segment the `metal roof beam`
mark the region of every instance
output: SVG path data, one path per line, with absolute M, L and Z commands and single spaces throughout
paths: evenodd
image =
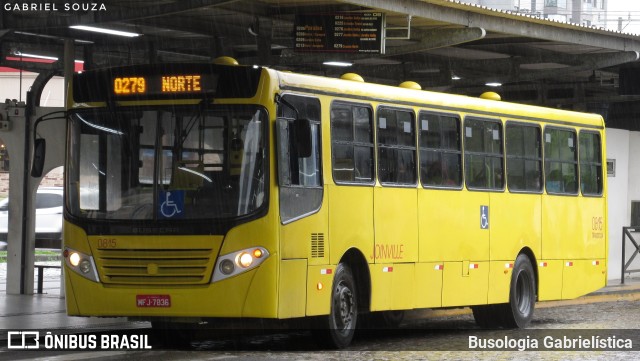
M 339 0 L 337 1 L 368 7 L 380 11 L 392 12 L 445 22 L 462 26 L 483 28 L 490 32 L 494 32 L 583 45 L 623 51 L 635 50 L 640 52 L 640 42 L 620 34 L 609 34 L 595 29 L 581 28 L 577 25 L 554 23 L 541 19 L 525 17 L 519 15 L 502 13 L 467 5 L 435 0 L 397 0 L 393 1 L 381 0 Z
M 477 76 L 470 80 L 463 79 L 455 83 L 456 86 L 467 86 L 490 81 L 497 81 L 505 83 L 551 79 L 582 71 L 595 70 L 632 62 L 638 60 L 640 57 L 638 52 L 630 51 L 631 52 L 595 54 L 584 54 L 575 58 L 580 60 L 580 63 L 574 66 L 548 70 L 524 70 L 520 69 L 513 71 L 513 60 L 509 59 L 503 59 L 475 61 L 451 61 L 453 69 L 469 68 L 474 69 L 489 69 L 485 72 L 492 74 L 485 76 Z M 519 60 L 514 64 L 529 63 L 529 61 L 523 60 Z M 497 71 L 504 69 L 502 75 Z

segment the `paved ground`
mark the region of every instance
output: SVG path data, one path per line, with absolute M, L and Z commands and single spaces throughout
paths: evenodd
M 60 269 L 46 269 L 44 275 L 44 295 L 6 295 L 6 263 L 0 263 L 0 329 L 49 329 L 68 334 L 102 334 L 119 335 L 148 334 L 152 351 L 133 351 L 117 350 L 96 352 L 28 351 L 1 352 L 7 342 L 5 332 L 0 332 L 0 360 L 69 360 L 92 359 L 115 360 L 126 359 L 155 360 L 293 360 L 320 361 L 348 359 L 352 361 L 371 360 L 429 360 L 433 359 L 480 360 L 510 359 L 529 360 L 547 359 L 560 360 L 627 360 L 640 358 L 638 352 L 592 350 L 587 352 L 581 351 L 515 351 L 507 350 L 489 351 L 481 347 L 467 352 L 471 336 L 483 339 L 502 339 L 506 337 L 522 342 L 538 337 L 588 337 L 640 337 L 640 278 L 627 279 L 625 286 L 615 281 L 605 288 L 588 296 L 570 301 L 538 303 L 531 329 L 522 331 L 504 330 L 481 330 L 476 326 L 468 309 L 410 311 L 400 330 L 361 331 L 348 349 L 343 351 L 326 351 L 317 346 L 310 332 L 303 330 L 231 337 L 225 332 L 201 333 L 188 344 L 187 348 L 177 351 L 167 345 L 164 340 L 149 330 L 149 323 L 143 322 L 132 323 L 123 318 L 82 318 L 66 316 L 64 301 L 60 296 Z M 634 350 L 640 350 L 640 339 L 635 340 Z

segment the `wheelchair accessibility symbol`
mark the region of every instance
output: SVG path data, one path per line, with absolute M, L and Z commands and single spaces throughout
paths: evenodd
M 173 190 L 171 191 L 161 191 L 159 195 L 159 200 L 158 204 L 160 204 L 159 209 L 160 216 L 164 218 L 180 218 L 182 213 L 184 209 L 184 204 L 185 192 L 182 190 Z
M 480 209 L 480 215 L 481 215 L 480 219 L 480 223 L 481 229 L 489 229 L 489 207 L 487 206 L 481 206 Z

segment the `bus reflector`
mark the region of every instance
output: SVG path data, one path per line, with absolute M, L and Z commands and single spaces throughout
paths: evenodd
M 547 267 L 547 262 L 540 262 L 539 265 L 541 267 Z
M 599 265 L 599 261 L 597 260 L 595 260 L 592 262 L 593 266 L 598 266 Z
M 573 266 L 573 262 L 571 261 L 567 262 L 566 263 L 567 268 L 568 267 L 572 267 Z
M 321 268 L 320 273 L 323 275 L 332 274 L 332 269 L 322 269 Z
M 393 267 L 383 267 L 382 271 L 385 272 L 393 272 Z
M 470 264 L 469 267 L 471 269 L 477 269 L 479 268 L 479 264 Z
M 514 264 L 512 263 L 505 263 L 505 268 L 511 269 L 512 267 L 513 269 Z
M 323 288 L 323 284 L 320 282 L 318 282 L 317 285 L 317 290 L 322 290 Z
M 437 270 L 443 270 L 444 266 L 445 265 L 436 265 L 434 269 Z

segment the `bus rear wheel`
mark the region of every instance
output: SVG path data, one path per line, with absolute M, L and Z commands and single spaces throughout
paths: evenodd
M 318 330 L 319 341 L 325 346 L 332 348 L 344 348 L 350 344 L 355 333 L 358 316 L 358 296 L 353 275 L 348 265 L 340 262 L 336 268 L 332 289 L 331 299 L 330 314 L 321 319 L 320 330 Z
M 504 326 L 511 328 L 524 328 L 529 324 L 533 317 L 536 298 L 536 282 L 534 269 L 528 257 L 524 254 L 520 254 L 517 258 L 514 265 L 511 282 L 509 303 L 504 308 Z
M 517 258 L 513 269 L 510 287 L 509 303 L 504 304 L 486 305 L 476 306 L 472 307 L 473 315 L 477 325 L 484 328 L 524 328 L 529 324 L 533 316 L 536 298 L 536 286 L 535 275 L 532 264 L 526 255 L 520 254 Z

